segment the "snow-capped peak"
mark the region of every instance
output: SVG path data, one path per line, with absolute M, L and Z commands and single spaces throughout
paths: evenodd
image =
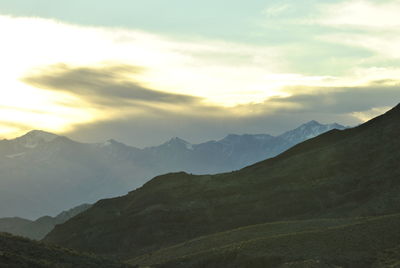
M 325 125 L 318 122 L 314 120 L 313 120 L 306 123 L 291 131 L 285 132 L 284 134 L 280 135 L 280 137 L 294 143 L 298 143 L 303 141 L 317 136 L 330 130 L 335 129 L 343 129 L 347 128 L 343 126 L 336 123 L 332 124 L 327 124 Z
M 22 143 L 24 147 L 29 148 L 35 148 L 38 144 L 43 143 L 47 143 L 52 141 L 58 137 L 58 136 L 52 133 L 47 132 L 40 130 L 32 130 L 26 134 L 16 139 Z
M 58 137 L 57 135 L 52 133 L 40 130 L 32 130 L 20 138 L 28 138 L 32 139 L 41 140 L 47 142 L 53 141 L 54 139 Z

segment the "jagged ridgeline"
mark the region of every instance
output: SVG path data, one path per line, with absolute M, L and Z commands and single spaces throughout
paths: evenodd
M 87 211 L 58 226 L 43 241 L 76 249 L 120 257 L 134 264 L 159 267 L 394 267 L 399 264 L 400 222 L 400 153 L 400 105 L 389 112 L 355 128 L 344 130 L 334 130 L 302 143 L 275 157 L 237 171 L 223 174 L 195 176 L 184 173 L 177 173 L 156 177 L 140 188 L 122 197 L 99 201 Z

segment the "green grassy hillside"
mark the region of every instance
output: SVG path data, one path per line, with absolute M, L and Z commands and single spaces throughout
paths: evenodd
M 231 245 L 261 238 L 266 238 L 289 234 L 326 229 L 333 227 L 359 223 L 365 221 L 367 218 L 350 218 L 346 219 L 324 219 L 297 221 L 281 222 L 270 223 L 247 226 L 228 231 L 201 237 L 188 241 L 147 254 L 137 257 L 129 261 L 131 264 L 152 265 L 166 263 L 170 261 L 179 259 L 183 256 L 195 255 L 204 252 L 214 251 L 226 247 L 227 245 Z
M 169 251 L 175 258 L 161 260 L 156 256 L 147 256 L 148 264 L 160 263 L 155 267 L 186 267 L 233 267 L 282 267 L 305 264 L 313 260 L 315 266 L 363 268 L 370 267 L 389 267 L 390 263 L 397 263 L 399 250 L 392 250 L 399 245 L 400 233 L 398 226 L 400 226 L 400 214 L 387 216 L 375 217 L 348 224 L 307 231 L 291 232 L 286 234 L 264 235 L 257 237 L 252 237 L 223 245 L 213 246 L 213 238 L 209 236 L 208 250 L 192 248 L 192 252 L 185 255 L 180 254 L 181 247 Z M 154 255 L 160 255 L 156 251 Z

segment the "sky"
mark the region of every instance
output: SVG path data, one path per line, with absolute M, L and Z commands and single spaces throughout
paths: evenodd
M 194 143 L 221 138 L 230 133 L 264 133 L 277 134 L 311 120 L 327 123 L 337 122 L 346 125 L 357 125 L 388 110 L 400 101 L 400 0 L 295 0 L 248 0 L 209 0 L 197 1 L 175 0 L 117 0 L 111 1 L 79 0 L 0 0 L 0 138 L 13 138 L 33 129 L 41 129 L 87 142 L 99 142 L 111 138 L 139 147 L 155 145 L 177 136 Z

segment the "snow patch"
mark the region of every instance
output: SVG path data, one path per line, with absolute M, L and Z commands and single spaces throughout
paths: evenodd
M 6 155 L 7 158 L 14 159 L 22 157 L 27 153 L 25 152 L 21 152 L 23 153 L 19 153 L 10 155 Z
M 34 130 L 29 132 L 23 136 L 16 139 L 19 143 L 21 145 L 26 148 L 31 149 L 35 148 L 39 145 L 41 144 L 50 142 L 56 139 L 58 136 L 54 134 L 43 131 L 38 130 Z
M 24 137 L 28 139 L 29 140 L 33 140 L 35 141 L 40 140 L 46 142 L 50 142 L 54 140 L 54 139 L 58 137 L 57 135 L 47 132 L 39 130 L 35 130 L 28 132 Z
M 99 143 L 98 146 L 102 148 L 111 146 L 112 145 L 112 141 L 110 140 L 105 141 L 107 142 Z

